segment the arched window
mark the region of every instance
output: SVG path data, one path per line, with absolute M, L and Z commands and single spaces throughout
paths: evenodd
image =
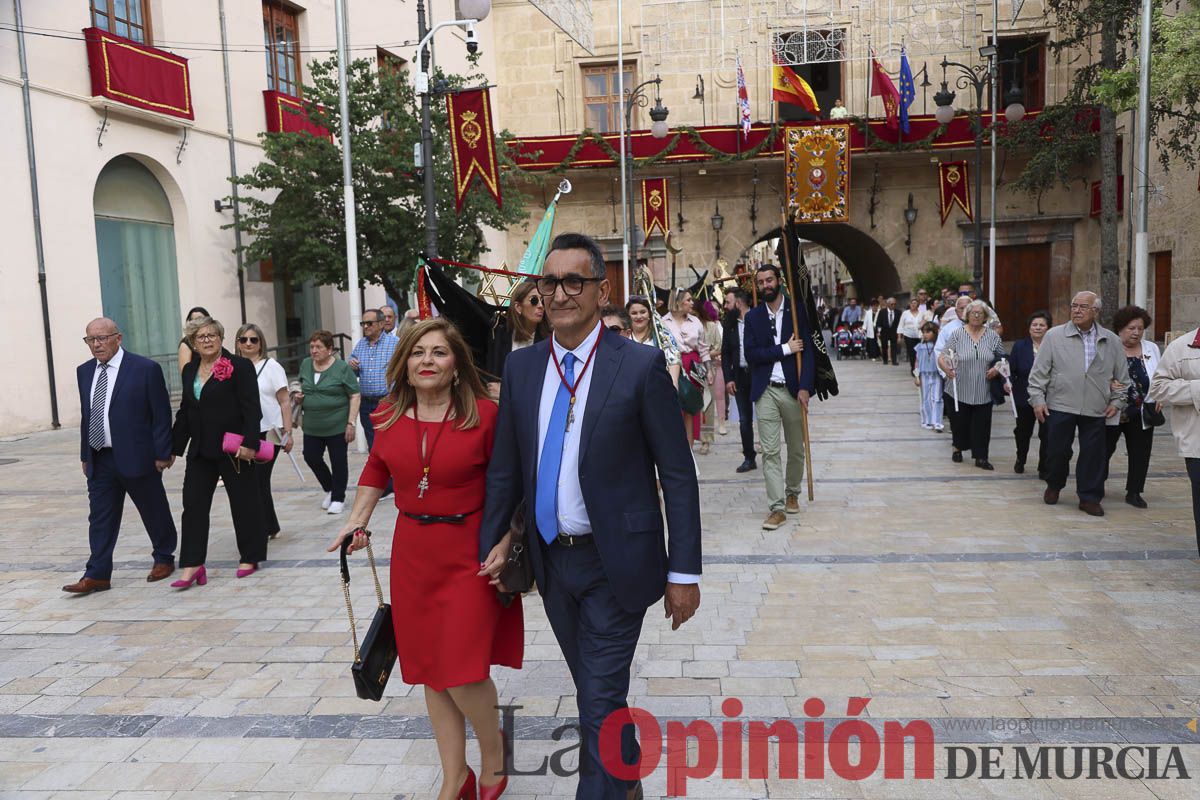
M 161 185 L 147 168 L 131 157 L 120 156 L 107 163 L 98 177 L 94 193 L 94 208 L 103 314 L 116 322 L 124 335 L 124 347 L 146 356 L 176 353 L 181 327 L 173 218 L 168 199 Z

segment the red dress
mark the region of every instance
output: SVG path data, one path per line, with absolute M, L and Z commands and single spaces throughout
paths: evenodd
M 427 432 L 427 451 L 444 425 L 431 455 L 428 491 L 419 499 L 417 486 L 423 475 L 416 420 L 402 415 L 389 429 L 376 431 L 374 444 L 358 485 L 385 488 L 389 476 L 393 480 L 395 503 L 399 510 L 391 554 L 390 593 L 402 678 L 406 683 L 427 685 L 437 691 L 487 679 L 492 663 L 520 669 L 523 655 L 523 617 L 519 597 L 506 610 L 486 577 L 479 577 L 479 532 L 485 496 L 486 472 L 491 455 L 498 409 L 490 400 L 478 400 L 480 424 L 471 430 L 459 430 L 457 420 L 418 423 Z M 468 514 L 464 524 L 422 524 L 405 516 L 404 512 L 437 516 Z M 376 414 L 387 415 L 390 407 L 381 405 Z

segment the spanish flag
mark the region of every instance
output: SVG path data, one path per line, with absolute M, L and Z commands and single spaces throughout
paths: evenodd
M 815 116 L 819 114 L 820 108 L 814 93 L 812 89 L 804 79 L 800 77 L 790 65 L 775 63 L 772 68 L 772 96 L 775 101 L 797 105 Z

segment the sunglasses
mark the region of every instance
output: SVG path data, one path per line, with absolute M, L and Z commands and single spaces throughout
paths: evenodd
M 541 302 L 540 297 L 535 294 L 528 297 L 529 304 L 534 307 L 537 307 Z
M 608 328 L 611 331 L 619 334 L 623 332 L 624 328 L 620 325 L 609 325 Z
M 376 324 L 380 322 L 379 320 L 363 320 L 360 322 L 360 326 L 365 327 Z
M 260 340 L 258 337 L 242 336 L 243 337 L 238 337 L 237 341 L 242 344 L 258 344 Z

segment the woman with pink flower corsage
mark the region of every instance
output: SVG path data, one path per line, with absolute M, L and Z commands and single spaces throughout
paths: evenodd
M 182 371 L 183 395 L 173 428 L 173 453 L 179 457 L 188 451 L 184 481 L 180 555 L 181 578 L 170 585 L 180 589 L 207 584 L 206 562 L 212 501 L 218 480 L 222 478 L 229 500 L 240 560 L 237 576 L 241 578 L 254 573 L 267 554 L 267 541 L 253 460 L 259 447 L 261 412 L 257 382 L 252 362 L 222 348 L 225 331 L 220 322 L 209 318 L 196 322 L 190 343 L 195 355 Z M 242 437 L 240 445 L 233 454 L 225 451 L 226 434 Z

